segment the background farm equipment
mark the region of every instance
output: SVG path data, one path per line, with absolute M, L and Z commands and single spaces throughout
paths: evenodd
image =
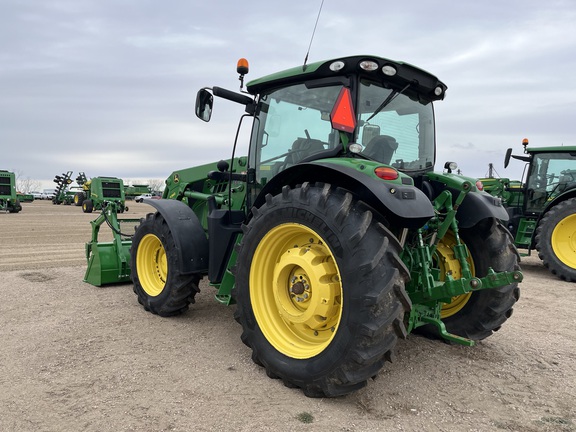
M 308 397 L 338 396 L 360 389 L 393 357 L 397 340 L 414 331 L 438 335 L 449 341 L 470 345 L 493 334 L 508 319 L 519 296 L 519 257 L 506 229 L 500 222 L 509 218 L 499 199 L 481 190 L 480 181 L 453 174 L 451 162 L 446 172 L 434 172 L 435 144 L 433 102 L 444 99 L 446 86 L 434 76 L 412 65 L 377 57 L 354 56 L 319 62 L 284 71 L 249 82 L 243 94 L 217 87 L 198 91 L 195 114 L 202 120 L 210 121 L 215 96 L 240 104 L 245 109 L 238 130 L 251 127 L 249 156 L 236 157 L 237 134 L 230 159 L 173 172 L 167 179 L 162 200 L 144 200 L 156 210 L 141 221 L 131 240 L 129 269 L 137 298 L 146 310 L 164 317 L 181 313 L 193 303 L 203 276 L 216 290 L 216 299 L 223 304 L 236 304 L 235 318 L 243 327 L 242 341 L 251 348 L 253 360 L 287 385 L 301 388 Z M 103 253 L 98 259 L 109 271 L 109 283 L 125 280 L 128 243 L 116 242 L 116 257 Z M 248 66 L 244 59 L 237 64 L 242 89 Z M 93 236 L 90 257 L 99 253 L 97 239 Z
M 132 185 L 125 185 L 125 196 L 126 200 L 132 200 L 144 194 L 152 193 L 149 185 L 139 184 L 134 184 Z
M 29 193 L 25 193 L 17 192 L 17 199 L 21 202 L 19 203 L 26 202 L 33 202 L 34 200 L 35 199 L 33 194 Z
M 10 213 L 17 213 L 21 211 L 22 207 L 20 201 L 17 196 L 16 187 L 15 174 L 6 170 L 0 170 L 0 210 L 6 211 Z
M 83 213 L 91 213 L 95 210 L 99 211 L 103 209 L 103 204 L 112 202 L 116 203 L 117 212 L 122 213 L 129 209 L 125 204 L 125 194 L 123 180 L 115 177 L 94 177 L 88 180 L 83 172 L 80 172 L 75 181 L 82 187 L 82 191 L 77 192 L 74 196 L 73 201 L 75 205 L 82 206 Z
M 522 181 L 512 181 L 507 178 L 487 178 L 481 179 L 487 192 L 502 199 L 509 215 L 508 227 L 513 235 L 516 246 L 527 250 L 529 255 L 535 248 L 542 262 L 552 273 L 567 281 L 576 281 L 576 146 L 529 148 L 527 139 L 523 139 L 524 155 L 512 155 L 512 148 L 508 149 L 504 163 L 505 168 L 509 165 L 510 157 L 527 163 Z
M 56 175 L 53 180 L 56 184 L 56 189 L 54 195 L 52 199 L 53 204 L 58 205 L 62 204 L 69 205 L 73 202 L 73 196 L 69 192 L 69 187 L 72 182 L 71 178 L 72 174 L 72 170 L 67 172 L 60 175 Z

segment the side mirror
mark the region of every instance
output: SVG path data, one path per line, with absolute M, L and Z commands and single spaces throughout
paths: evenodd
M 506 152 L 505 158 L 504 161 L 504 168 L 508 168 L 507 167 L 509 164 L 512 151 L 512 148 L 508 148 Z
M 206 89 L 200 89 L 197 94 L 195 110 L 196 116 L 200 119 L 206 122 L 210 122 L 213 105 L 213 95 Z

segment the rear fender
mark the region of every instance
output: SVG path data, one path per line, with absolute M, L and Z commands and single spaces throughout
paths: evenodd
M 456 215 L 458 222 L 459 228 L 469 228 L 475 225 L 481 220 L 487 218 L 495 218 L 504 221 L 509 221 L 509 214 L 503 206 L 501 199 L 493 196 L 485 192 L 470 192 L 466 197 L 458 209 Z
M 302 163 L 286 169 L 271 179 L 260 192 L 253 205 L 257 208 L 264 203 L 265 197 L 269 192 L 274 195 L 279 193 L 284 185 L 289 185 L 293 187 L 304 182 L 316 182 L 327 183 L 347 189 L 360 199 L 374 208 L 383 215 L 395 226 L 404 228 L 419 228 L 434 216 L 434 209 L 428 197 L 414 185 L 401 185 L 372 178 L 355 169 L 345 166 L 333 164 L 329 162 L 316 161 L 307 163 Z
M 184 274 L 195 273 L 206 273 L 208 269 L 208 255 L 209 249 L 207 237 L 201 223 L 196 215 L 187 205 L 180 201 L 176 200 L 163 199 L 159 200 L 144 199 L 143 202 L 152 206 L 160 213 L 166 222 L 173 236 L 177 252 L 179 256 L 180 272 Z

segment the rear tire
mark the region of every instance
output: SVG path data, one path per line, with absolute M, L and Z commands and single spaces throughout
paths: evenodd
M 538 225 L 536 233 L 536 248 L 540 258 L 543 262 L 544 266 L 549 269 L 551 273 L 568 282 L 576 282 L 576 198 L 572 198 L 558 204 L 549 210 L 543 217 Z
M 450 304 L 445 304 L 442 310 L 442 319 L 448 332 L 473 340 L 481 340 L 488 337 L 501 328 L 502 324 L 512 315 L 514 305 L 520 296 L 520 290 L 516 282 L 502 287 L 477 291 L 455 297 Z M 461 229 L 460 234 L 463 242 L 468 247 L 470 254 L 470 260 L 476 277 L 486 276 L 490 266 L 495 272 L 519 270 L 519 256 L 512 242 L 511 235 L 500 223 L 492 219 L 486 219 L 470 229 Z
M 173 235 L 163 217 L 160 213 L 149 214 L 142 220 L 133 237 L 130 255 L 131 267 L 131 276 L 134 286 L 134 291 L 138 298 L 139 303 L 143 305 L 146 310 L 161 316 L 171 316 L 179 314 L 187 310 L 190 303 L 194 303 L 194 297 L 200 291 L 198 285 L 200 279 L 199 275 L 184 275 L 180 273 L 179 254 L 175 246 Z
M 269 377 L 282 379 L 286 386 L 302 388 L 307 397 L 332 397 L 347 394 L 365 386 L 368 379 L 375 376 L 387 360 L 391 362 L 398 338 L 405 338 L 407 333 L 403 318 L 412 305 L 404 288 L 409 273 L 399 258 L 400 246 L 393 235 L 375 218 L 370 208 L 353 198 L 349 192 L 341 189 L 334 190 L 328 185 L 305 185 L 291 189 L 286 186 L 279 195 L 266 197 L 266 203 L 253 211 L 253 217 L 245 228 L 244 238 L 239 246 L 235 288 L 232 293 L 237 303 L 235 318 L 243 326 L 242 341 L 251 348 L 253 362 L 266 368 Z

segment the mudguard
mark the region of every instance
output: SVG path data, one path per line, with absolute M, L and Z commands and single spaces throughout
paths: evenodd
M 208 270 L 208 255 L 209 249 L 207 237 L 201 223 L 196 215 L 187 205 L 180 201 L 169 199 L 153 200 L 144 198 L 143 202 L 152 206 L 160 213 L 166 222 L 173 236 L 177 252 L 179 254 L 180 270 L 182 274 L 195 273 L 206 273 Z
M 313 161 L 315 162 L 302 163 L 286 169 L 271 179 L 261 191 L 253 205 L 259 207 L 264 201 L 266 194 L 271 193 L 279 193 L 283 185 L 294 185 L 303 183 L 304 181 L 313 182 L 331 183 L 335 186 L 340 186 L 352 192 L 365 202 L 387 217 L 396 227 L 419 228 L 434 216 L 434 209 L 428 197 L 416 187 L 411 185 L 401 185 L 373 178 L 353 168 L 322 161 Z
M 509 214 L 503 206 L 501 199 L 495 197 L 485 192 L 471 192 L 466 197 L 458 209 L 456 216 L 460 228 L 469 228 L 475 225 L 481 220 L 487 218 L 495 218 L 506 222 L 509 218 Z

